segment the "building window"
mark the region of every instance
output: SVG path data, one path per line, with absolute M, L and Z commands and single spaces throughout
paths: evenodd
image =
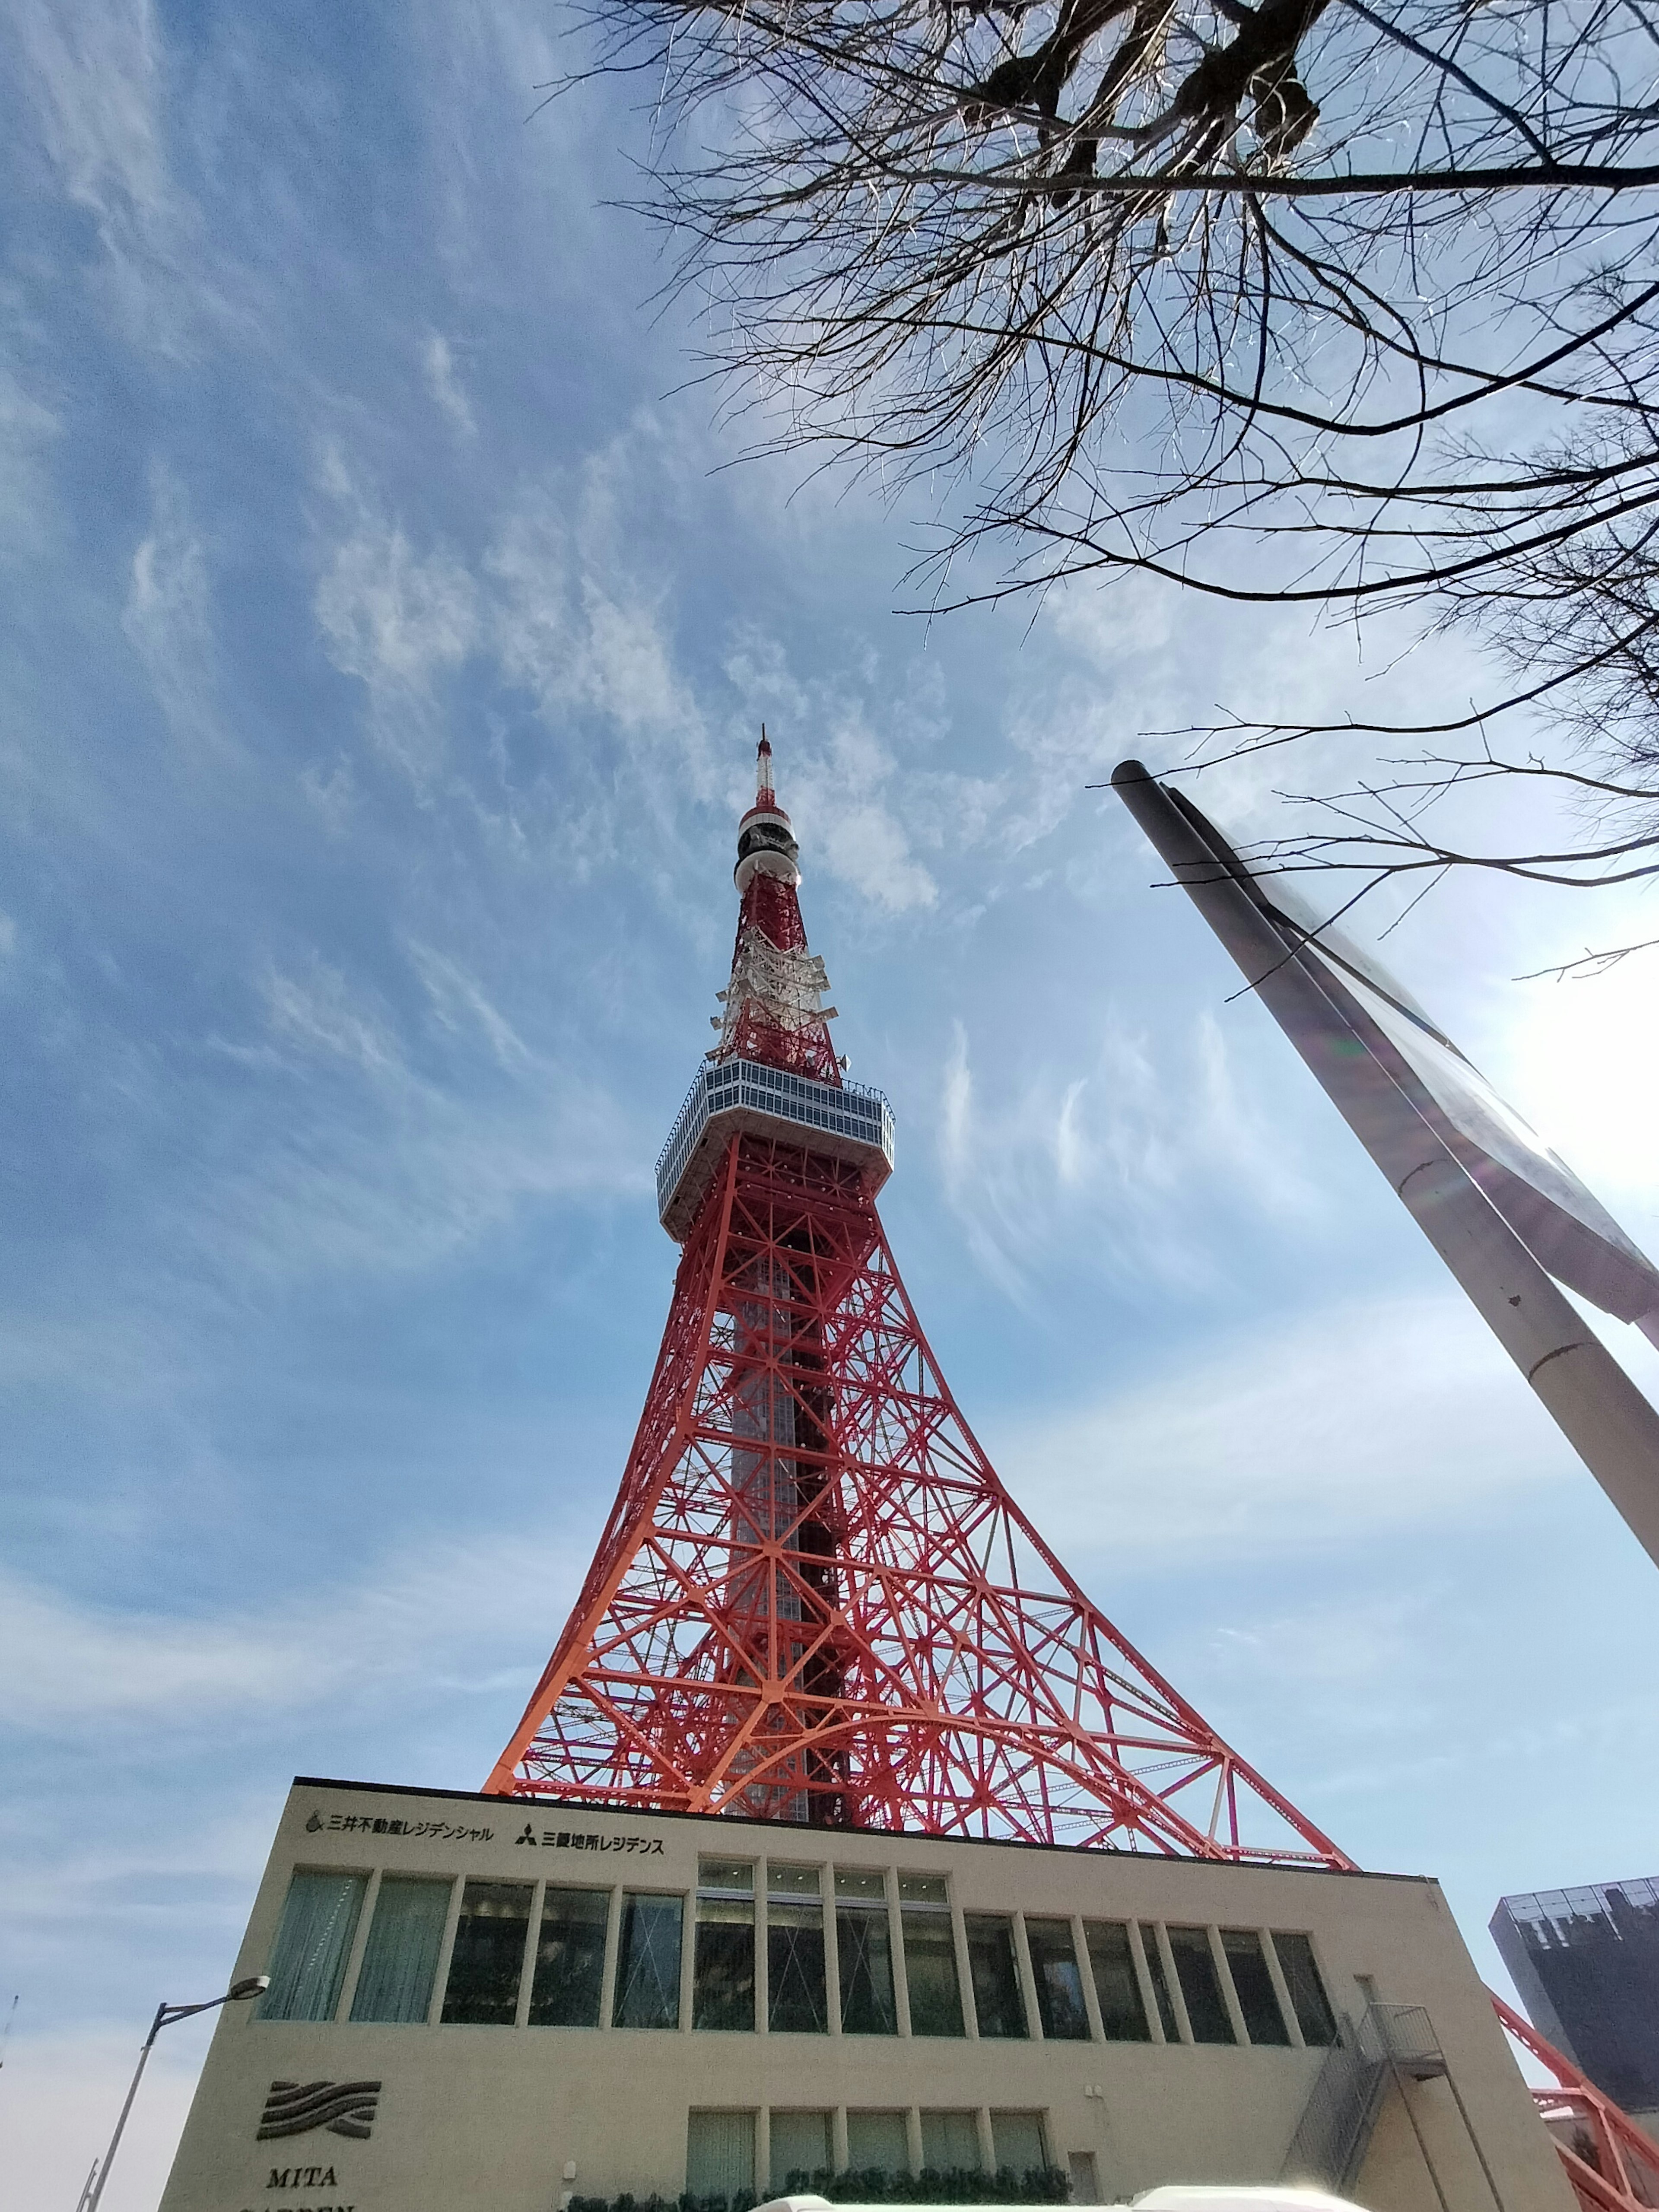
M 817 1869 L 771 1865 L 768 1870 L 768 1923 L 769 2026 L 773 2032 L 824 2033 L 828 2028 L 823 1910 Z
M 342 1874 L 297 1869 L 292 1875 L 270 1966 L 270 1986 L 259 2002 L 258 2016 L 264 2020 L 326 2021 L 333 2017 L 367 1887 L 367 1874 Z
M 683 1902 L 681 1897 L 626 1892 L 623 1905 L 613 2025 L 623 2027 L 671 2029 L 678 2027 Z
M 753 2193 L 755 2179 L 755 2114 L 751 2112 L 691 2111 L 688 2117 L 686 2190 L 695 2197 L 731 2198 L 741 2192 Z
M 514 2022 L 528 1936 L 532 1887 L 528 1884 L 469 1880 L 465 1886 L 441 2015 L 443 2023 L 511 2025 Z
M 1310 1940 L 1306 1934 L 1274 1931 L 1272 1939 L 1304 2044 L 1316 2047 L 1334 2046 L 1339 2039 L 1336 2024 L 1315 1958 Z
M 898 2111 L 849 2111 L 847 2115 L 849 2169 L 858 2176 L 879 2176 L 884 2180 L 909 2173 L 910 2159 L 905 2113 Z
M 1201 1927 L 1168 1927 L 1166 1932 L 1194 2041 L 1201 2045 L 1234 2044 L 1236 2039 L 1217 1972 L 1208 1929 Z
M 1165 2041 L 1173 2044 L 1182 2039 L 1170 1993 L 1156 1924 L 1141 1923 L 1139 1930 L 1143 1954 Z
M 1023 2181 L 1027 2175 L 1044 2171 L 1048 2163 L 1041 2113 L 992 2112 L 991 2123 L 997 2171 L 1012 2173 Z
M 879 1872 L 842 1869 L 835 1875 L 836 1934 L 842 2029 L 846 2033 L 894 2035 L 897 2028 L 884 1876 Z
M 808 2189 L 816 2179 L 828 2177 L 832 2161 L 830 2114 L 824 2111 L 781 2111 L 773 2108 L 769 2116 L 771 2188 L 781 2194 L 793 2189 Z
M 1261 1935 L 1254 1929 L 1222 1929 L 1221 1942 L 1250 2044 L 1287 2046 L 1291 2041 L 1263 1952 Z
M 535 1959 L 528 2021 L 535 2026 L 595 2027 L 600 2018 L 610 1894 L 608 1891 L 570 1888 L 550 1885 L 545 1891 Z
M 915 2036 L 963 2036 L 964 2030 L 951 1917 L 945 1878 L 903 1875 L 899 1877 L 901 1928 L 908 1994 L 911 2033 Z
M 978 2033 L 982 2039 L 1024 2039 L 1029 2033 L 1014 1953 L 1012 1920 L 1004 1916 L 969 1913 L 963 1917 Z
M 1090 2029 L 1071 1922 L 1061 1918 L 1039 1918 L 1026 1917 L 1025 1930 L 1035 1984 L 1038 2012 L 1044 2036 L 1049 2039 L 1089 2039 Z
M 694 1960 L 693 2026 L 698 2029 L 753 2032 L 756 2027 L 756 1968 L 754 1874 L 752 1864 L 709 1860 L 699 1861 Z
M 453 1887 L 451 1881 L 382 1875 L 350 2011 L 352 2021 L 386 2024 L 424 2023 L 428 2017 Z
M 945 2176 L 956 2172 L 977 2172 L 982 2170 L 975 2113 L 960 2111 L 924 2111 L 921 2114 L 923 2167 Z
M 1144 2042 L 1151 2039 L 1127 1929 L 1124 1923 L 1089 1922 L 1085 1924 L 1085 1942 L 1105 2039 Z

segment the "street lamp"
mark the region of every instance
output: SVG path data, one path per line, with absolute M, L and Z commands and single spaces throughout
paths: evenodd
M 228 2002 L 250 2000 L 263 1994 L 270 1986 L 270 1976 L 262 1974 L 239 1980 L 220 1997 L 197 2004 L 160 2005 L 141 2051 L 133 2077 L 101 2166 L 89 2176 L 76 2212 L 96 2212 L 108 2175 L 151 2050 L 162 2027 Z

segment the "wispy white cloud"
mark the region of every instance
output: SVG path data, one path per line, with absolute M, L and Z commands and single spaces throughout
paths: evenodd
M 478 430 L 471 403 L 457 375 L 452 349 L 447 338 L 436 331 L 428 333 L 422 349 L 422 365 L 429 392 L 438 406 L 463 439 L 475 439 Z
M 75 5 L 51 5 L 47 0 L 21 0 L 13 16 L 25 65 L 22 82 L 40 149 L 65 199 L 91 217 L 104 252 L 103 269 L 116 323 L 151 348 L 177 355 L 210 300 L 200 212 L 176 180 L 168 155 L 165 39 L 152 0 L 77 0 Z
M 532 1061 L 532 1054 L 509 1021 L 489 999 L 478 981 L 455 960 L 428 947 L 411 943 L 409 954 L 430 997 L 435 1018 L 445 1028 L 453 1030 L 462 1026 L 463 1018 L 471 1020 L 485 1037 L 498 1061 L 505 1067 L 521 1067 Z
M 314 611 L 330 658 L 343 672 L 358 678 L 368 688 L 371 731 L 379 744 L 405 768 L 420 789 L 426 790 L 448 750 L 434 693 L 439 679 L 453 672 L 476 648 L 480 629 L 477 587 L 465 564 L 441 545 L 418 553 L 400 524 L 383 513 L 356 487 L 338 450 L 331 448 L 323 458 L 321 484 L 345 520 L 316 587 Z
M 1453 1295 L 1355 1304 L 1244 1331 L 1183 1363 L 1164 1358 L 1155 1376 L 1053 1419 L 1010 1428 L 1000 1441 L 1002 1473 L 1073 1566 L 1108 1561 L 1114 1573 L 1164 1562 L 1275 1558 L 1347 1547 L 1368 1534 L 1457 1525 L 1502 1510 L 1508 1500 L 1576 1479 L 1569 1450 L 1468 1306 Z
M 539 1200 L 609 1197 L 647 1188 L 650 1142 L 591 1073 L 538 1060 L 459 961 L 424 946 L 410 953 L 438 1030 L 453 1034 L 462 1016 L 487 1042 L 494 1079 L 484 1081 L 464 1048 L 454 1068 L 419 1066 L 394 1013 L 377 994 L 321 959 L 266 975 L 264 1033 L 250 1042 L 221 1041 L 220 1052 L 298 1085 L 307 1112 L 290 1117 L 217 1188 L 213 1205 L 179 1231 L 214 1249 L 219 1261 L 286 1273 L 341 1269 L 395 1273 L 437 1264 Z
M 112 0 L 60 9 L 24 1 L 14 19 L 31 72 L 28 82 L 47 152 L 57 165 L 67 197 L 94 216 L 112 251 L 167 221 L 173 204 L 159 115 L 163 46 L 150 0 Z
M 975 1085 L 970 1036 L 958 1020 L 944 1072 L 939 1145 L 945 1186 L 981 1261 L 1005 1291 L 1024 1281 L 1028 1269 L 1072 1243 L 1082 1205 L 1090 1213 L 1089 1267 L 1117 1278 L 1196 1287 L 1214 1281 L 1230 1243 L 1218 1227 L 1227 1217 L 1309 1224 L 1320 1219 L 1326 1204 L 1238 1083 L 1226 1035 L 1207 1010 L 1199 1012 L 1185 1036 L 1164 1035 L 1110 1004 L 1087 1022 L 1096 1030 L 1091 1063 L 1078 1073 L 1079 1047 L 1087 1049 L 1087 1030 L 1074 1014 L 1060 1051 L 1018 1056 L 988 1053 L 994 1087 Z
M 134 553 L 121 627 L 143 665 L 150 685 L 175 736 L 187 741 L 222 745 L 226 742 L 215 707 L 215 657 L 210 590 L 205 546 L 183 486 L 164 465 L 151 469 L 151 526 Z
M 321 763 L 307 763 L 300 773 L 301 788 L 308 804 L 316 811 L 331 836 L 343 837 L 350 822 L 358 796 L 355 770 L 349 757 L 342 753 L 325 769 Z
M 270 1602 L 241 1601 L 198 1618 L 94 1603 L 9 1575 L 0 1578 L 0 1663 L 9 1686 L 8 1725 L 90 1740 L 111 1723 L 143 1723 L 155 1745 L 276 1714 L 301 1712 L 343 1698 L 366 1705 L 398 1689 L 470 1692 L 530 1679 L 543 1640 L 550 1645 L 580 1575 L 574 1553 L 548 1531 L 539 1540 L 445 1540 L 380 1559 L 364 1574 Z
M 10 562 L 39 553 L 51 536 L 56 506 L 48 463 L 52 447 L 62 434 L 61 418 L 29 392 L 5 363 L 0 362 L 0 561 Z
M 502 521 L 483 565 L 495 591 L 491 616 L 492 644 L 507 678 L 526 689 L 550 715 L 579 707 L 596 710 L 630 739 L 674 741 L 688 755 L 699 751 L 700 720 L 688 680 L 678 671 L 664 616 L 664 586 L 642 580 L 619 555 L 617 513 L 619 464 L 612 453 L 594 457 L 562 497 L 555 487 L 541 487 L 524 495 Z

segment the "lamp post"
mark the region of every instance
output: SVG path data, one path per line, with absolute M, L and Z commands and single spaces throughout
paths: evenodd
M 96 2212 L 151 2050 L 162 2027 L 232 2002 L 248 2001 L 263 1994 L 270 1986 L 270 1976 L 259 1975 L 237 1981 L 221 1997 L 198 2003 L 178 2005 L 160 2004 L 140 2052 L 135 2072 L 102 2162 L 89 2177 L 76 2212 Z

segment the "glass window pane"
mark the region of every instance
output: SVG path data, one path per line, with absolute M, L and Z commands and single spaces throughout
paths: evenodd
M 441 2017 L 445 2023 L 512 2025 L 515 2019 L 528 1935 L 532 1887 L 531 1884 L 469 1880 L 465 1886 Z
M 613 2022 L 617 2027 L 672 2029 L 678 2027 L 683 1901 L 680 1897 L 627 1893 L 623 1905 Z
M 820 1872 L 817 1868 L 783 1866 L 774 1863 L 768 1868 L 768 1891 L 770 1895 L 798 1896 L 817 1898 L 820 1893 Z
M 534 1966 L 528 2022 L 538 2026 L 596 2027 L 599 2024 L 610 1896 L 607 1891 L 567 1888 L 550 1885 L 545 1891 Z
M 1027 1917 L 1025 1926 L 1040 2019 L 1045 2037 L 1053 2039 L 1089 2039 L 1090 2029 L 1071 1923 L 1066 1919 Z
M 825 2033 L 828 2028 L 823 1912 L 820 1904 L 773 1896 L 768 1904 L 769 2025 L 773 2032 Z
M 1290 2039 L 1265 1958 L 1260 1934 L 1253 1929 L 1224 1929 L 1221 1934 L 1222 1945 L 1251 2045 L 1288 2045 Z
M 769 2118 L 771 2186 L 775 2193 L 806 2192 L 814 2182 L 830 2179 L 831 2151 L 830 2114 L 826 2111 L 797 2112 L 772 2109 Z
M 382 1875 L 350 2011 L 352 2021 L 382 2023 L 422 2023 L 427 2020 L 453 1886 L 451 1881 Z
M 888 1917 L 884 1902 L 877 1906 L 841 1905 L 836 1913 L 838 1960 L 843 2033 L 894 2035 L 897 2028 Z
M 740 2191 L 753 2192 L 755 2178 L 755 2116 L 752 2112 L 692 2111 L 688 2117 L 687 2192 L 696 2197 L 732 2198 Z
M 899 1898 L 902 1904 L 910 1903 L 948 1907 L 948 1893 L 945 1877 L 902 1874 L 898 1878 Z
M 924 2111 L 921 2113 L 923 2166 L 944 2176 L 957 2172 L 978 2173 L 981 2168 L 976 2119 L 972 2112 Z
M 1313 2047 L 1334 2046 L 1338 2040 L 1336 2023 L 1316 1964 L 1310 1938 L 1304 1934 L 1273 1931 L 1273 1941 L 1304 2042 Z
M 693 2026 L 697 2029 L 753 2032 L 756 2027 L 756 1950 L 753 1897 L 700 1893 L 697 1901 L 694 1956 Z
M 951 1913 L 925 1907 L 902 1907 L 901 1922 L 909 2003 L 911 2033 L 915 2036 L 963 2036 L 964 2031 Z
M 1027 2175 L 1045 2170 L 1047 2162 L 1041 2115 L 1035 2112 L 992 2112 L 991 2121 L 997 2170 L 1012 2173 L 1023 2182 Z
M 1194 2040 L 1198 2044 L 1232 2044 L 1236 2040 L 1215 1967 L 1207 1929 L 1201 1927 L 1169 1927 L 1166 1930 Z
M 835 1875 L 835 1893 L 837 1899 L 858 1899 L 885 1905 L 886 1896 L 884 1875 L 878 1870 L 856 1869 L 836 1869 Z
M 1107 2040 L 1146 2041 L 1152 2039 L 1133 1957 L 1128 1929 L 1124 1923 L 1085 1922 L 1085 1939 L 1103 2033 Z
M 1012 1920 L 1003 1915 L 967 1914 L 964 1923 L 978 2032 L 981 2038 L 1025 2038 L 1029 2032 L 1014 1955 Z
M 1175 2043 L 1182 2039 L 1169 1987 L 1156 1925 L 1152 1923 L 1140 1923 L 1142 1949 L 1166 2042 Z
M 905 2114 L 902 2112 L 861 2112 L 848 2111 L 848 2167 L 857 2176 L 878 2176 L 884 2179 L 909 2173 L 910 2162 Z
M 267 2020 L 332 2020 L 368 1883 L 367 1874 L 342 1874 L 297 1869 L 292 1875 L 270 1966 L 270 1986 L 258 2002 L 258 2017 Z

